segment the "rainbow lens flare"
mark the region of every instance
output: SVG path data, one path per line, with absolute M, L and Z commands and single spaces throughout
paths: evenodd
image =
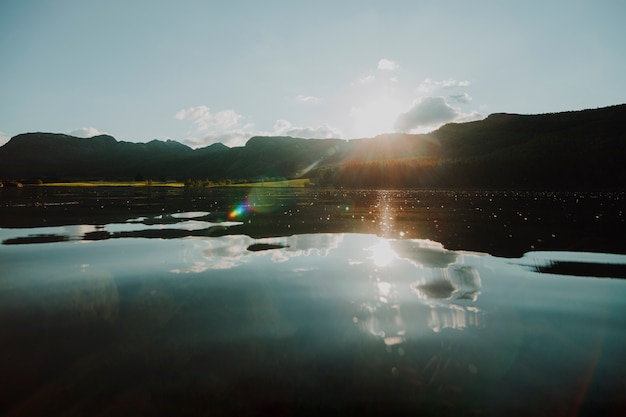
M 229 219 L 235 219 L 245 214 L 246 213 L 251 211 L 249 205 L 247 201 L 244 201 L 235 207 L 228 215 Z
M 288 195 L 282 195 L 279 191 L 262 187 L 252 187 L 247 194 L 244 200 L 227 213 L 230 220 L 238 219 L 247 214 L 254 213 L 269 213 L 283 210 L 291 204 L 293 197 Z

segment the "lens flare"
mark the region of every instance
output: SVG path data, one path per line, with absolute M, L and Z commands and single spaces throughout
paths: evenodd
M 239 217 L 240 217 L 246 213 L 251 211 L 247 200 L 246 200 L 235 207 L 228 215 L 229 219 L 235 219 Z
M 275 188 L 260 186 L 255 186 L 250 189 L 242 202 L 237 205 L 228 212 L 228 219 L 233 220 L 239 218 L 247 214 L 264 214 L 284 211 L 292 206 L 294 197 L 291 192 L 284 192 L 279 188 Z

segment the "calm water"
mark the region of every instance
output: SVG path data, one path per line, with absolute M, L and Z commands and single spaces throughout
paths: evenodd
M 453 192 L 329 192 L 247 189 L 185 191 L 172 189 L 29 189 L 0 191 L 0 413 L 6 415 L 406 415 L 623 415 L 626 411 L 626 258 L 624 246 L 624 194 Z

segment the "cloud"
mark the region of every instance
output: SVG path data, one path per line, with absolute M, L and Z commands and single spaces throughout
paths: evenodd
M 478 112 L 464 113 L 448 104 L 444 97 L 422 97 L 415 101 L 410 109 L 406 112 L 399 115 L 394 126 L 397 131 L 408 132 L 415 129 L 424 128 L 435 128 L 446 123 L 455 122 L 462 122 L 481 119 L 482 117 Z
M 76 129 L 70 132 L 69 131 L 69 135 L 82 138 L 88 138 L 104 134 L 108 134 L 107 132 L 103 132 L 93 127 L 85 127 L 77 129 Z
M 454 79 L 449 79 L 437 81 L 427 78 L 418 86 L 417 91 L 420 93 L 429 93 L 437 89 L 442 88 L 463 87 L 467 87 L 470 83 L 466 80 L 462 81 L 458 81 Z
M 371 74 L 368 74 L 368 75 L 361 77 L 356 81 L 360 84 L 365 84 L 373 82 L 375 80 L 375 76 Z
M 230 147 L 243 146 L 252 136 L 289 136 L 307 139 L 343 138 L 342 131 L 326 124 L 315 127 L 296 127 L 286 120 L 280 119 L 274 123 L 273 131 L 264 131 L 255 129 L 253 124 L 248 124 L 241 126 L 236 126 L 232 129 L 218 130 L 217 129 L 207 133 L 197 132 L 198 134 L 192 135 L 181 141 L 185 144 L 193 148 L 205 147 L 218 142 Z
M 0 132 L 0 146 L 4 145 L 6 143 L 10 140 L 10 137 L 5 133 L 1 131 Z
M 317 104 L 321 104 L 325 101 L 323 99 L 318 97 L 313 96 L 297 95 L 296 100 L 302 103 L 312 104 L 319 105 Z
M 228 146 L 240 146 L 244 144 L 250 136 L 250 132 L 253 128 L 252 124 L 241 125 L 240 122 L 243 116 L 230 109 L 212 113 L 208 106 L 202 105 L 179 110 L 173 117 L 178 120 L 192 122 L 195 127 L 195 131 L 190 133 L 182 142 L 194 148 L 207 146 L 215 143 L 220 142 Z
M 226 129 L 237 125 L 239 120 L 242 116 L 238 114 L 233 110 L 225 110 L 212 114 L 207 106 L 197 106 L 179 110 L 174 117 L 179 120 L 189 120 L 193 122 L 199 131 L 205 131 L 213 128 Z
M 280 119 L 276 121 L 274 125 L 274 132 L 280 134 L 285 131 L 289 129 L 291 127 L 291 123 L 285 120 Z
M 470 113 L 460 113 L 456 120 L 454 120 L 454 122 L 459 123 L 469 122 L 473 121 L 482 120 L 483 116 L 478 112 L 474 111 Z
M 395 70 L 399 68 L 399 66 L 397 62 L 386 59 L 380 59 L 378 63 L 378 69 L 381 70 L 386 70 L 390 71 Z
M 396 129 L 400 131 L 409 131 L 415 128 L 440 124 L 452 121 L 457 117 L 458 111 L 446 103 L 444 97 L 425 97 L 417 100 L 409 110 L 398 117 L 395 124 Z
M 377 66 L 377 70 L 382 71 L 393 71 L 399 68 L 399 66 L 397 62 L 384 58 L 379 60 Z M 356 79 L 356 84 L 370 84 L 377 80 L 376 74 L 375 76 L 372 69 L 368 74 L 360 77 Z M 397 82 L 397 78 L 392 77 L 388 79 L 392 82 Z
M 252 125 L 247 125 L 242 127 L 225 131 L 216 131 L 200 136 L 194 136 L 186 138 L 181 142 L 193 148 L 205 147 L 215 143 L 221 143 L 229 147 L 243 146 L 251 136 L 256 136 L 260 132 L 256 132 L 252 129 Z
M 316 138 L 316 139 L 339 138 L 343 137 L 341 131 L 326 124 L 316 127 L 293 127 L 287 120 L 277 120 L 274 126 L 274 135 L 289 136 L 307 139 L 311 139 Z
M 468 103 L 472 100 L 471 96 L 467 93 L 463 93 L 463 94 L 456 95 L 452 95 L 449 97 L 460 103 Z

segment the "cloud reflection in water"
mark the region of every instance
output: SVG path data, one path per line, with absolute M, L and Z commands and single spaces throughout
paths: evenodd
M 480 327 L 484 325 L 484 316 L 479 307 L 475 305 L 481 292 L 482 283 L 479 272 L 473 267 L 463 264 L 464 255 L 445 249 L 440 243 L 424 240 L 390 240 L 371 235 L 311 234 L 258 239 L 242 235 L 229 235 L 216 238 L 188 238 L 188 245 L 184 255 L 184 267 L 174 268 L 170 271 L 177 274 L 198 274 L 211 270 L 222 270 L 238 268 L 244 265 L 257 265 L 257 259 L 264 258 L 276 265 L 298 260 L 290 270 L 308 280 L 319 280 L 323 274 L 328 290 L 353 302 L 360 302 L 363 307 L 353 320 L 365 331 L 382 339 L 389 345 L 401 344 L 407 333 L 406 319 L 403 315 L 404 304 L 413 305 L 419 300 L 423 311 L 419 315 L 410 315 L 411 327 L 420 327 L 425 324 L 436 333 L 443 328 L 463 329 L 469 326 Z M 354 286 L 343 287 L 341 275 L 356 277 L 363 270 L 370 270 L 369 278 L 361 284 L 366 286 L 361 295 L 354 291 Z M 252 245 L 267 245 L 268 250 L 251 251 L 247 249 Z M 333 251 L 337 251 L 332 260 L 324 261 Z M 301 261 L 310 257 L 314 257 L 303 266 Z M 332 263 L 338 265 L 333 269 L 328 266 Z M 267 274 L 273 274 L 273 269 L 268 269 Z M 355 238 L 361 245 L 355 246 Z M 309 285 L 321 285 L 311 281 Z
M 254 258 L 265 257 L 270 257 L 273 263 L 283 263 L 293 258 L 314 256 L 321 257 L 328 256 L 329 252 L 337 248 L 343 239 L 343 234 L 314 234 L 310 235 L 297 235 L 282 237 L 255 239 L 242 235 L 228 235 L 217 238 L 193 238 L 193 249 L 186 251 L 185 260 L 189 267 L 172 269 L 171 272 L 178 273 L 198 273 L 212 269 L 229 269 L 238 267 Z M 251 251 L 247 249 L 254 244 L 276 245 L 280 248 L 264 251 Z
M 375 297 L 372 301 L 364 303 L 361 313 L 354 320 L 365 331 L 384 340 L 386 345 L 391 346 L 403 343 L 407 334 L 407 327 L 415 328 L 418 322 L 426 321 L 429 328 L 438 333 L 443 328 L 460 329 L 484 326 L 484 313 L 475 305 L 481 292 L 482 283 L 479 272 L 472 266 L 464 265 L 464 255 L 446 249 L 439 243 L 427 240 L 394 240 L 380 239 L 376 244 L 367 249 L 374 254 L 368 259 L 374 264 L 376 273 L 373 277 Z M 407 325 L 403 312 L 406 308 L 415 304 L 416 299 L 407 297 L 408 292 L 414 294 L 424 308 L 421 314 L 412 307 L 411 322 Z M 403 274 L 386 273 L 386 268 L 391 268 L 394 262 L 404 264 Z M 406 276 L 416 277 L 410 283 L 406 282 Z

